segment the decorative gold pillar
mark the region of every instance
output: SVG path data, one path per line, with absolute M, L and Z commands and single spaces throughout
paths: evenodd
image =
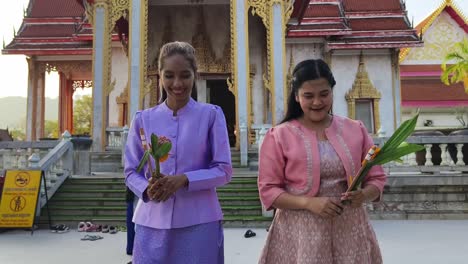
M 250 84 L 249 40 L 248 37 L 248 0 L 230 0 L 231 32 L 231 62 L 232 76 L 228 83 L 229 87 L 234 87 L 234 93 L 236 96 L 236 135 L 237 145 L 240 149 L 241 159 L 241 166 L 248 166 L 248 118 L 249 101 L 248 88 Z
M 108 95 L 113 87 L 111 83 L 111 70 L 112 50 L 111 46 L 112 40 L 112 31 L 113 27 L 112 20 L 112 0 L 95 0 L 92 7 L 93 37 L 93 118 L 92 127 L 93 149 L 95 151 L 104 151 L 107 141 L 106 133 L 107 121 L 107 107 Z
M 285 36 L 286 30 L 286 24 L 290 17 L 293 10 L 293 0 L 249 0 L 249 4 L 252 8 L 252 13 L 260 16 L 267 32 L 267 69 L 268 73 L 265 79 L 265 85 L 270 87 L 272 106 L 272 121 L 273 125 L 279 122 L 283 118 L 285 110 L 287 106 L 287 73 L 286 50 Z
M 151 85 L 147 79 L 147 63 L 148 23 L 148 0 L 130 0 L 129 4 L 129 77 L 128 106 L 130 118 L 133 118 L 136 112 L 143 107 L 143 99 L 146 94 L 145 89 Z

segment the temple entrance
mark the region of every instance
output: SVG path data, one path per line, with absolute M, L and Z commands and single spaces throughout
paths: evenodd
M 226 120 L 230 144 L 231 147 L 235 147 L 236 143 L 236 136 L 235 132 L 236 122 L 235 96 L 228 88 L 228 87 L 226 80 L 206 80 L 206 92 L 208 99 L 209 103 L 217 105 L 221 107 L 224 113 Z

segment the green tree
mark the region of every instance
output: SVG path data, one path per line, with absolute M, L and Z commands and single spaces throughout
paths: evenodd
M 13 140 L 18 141 L 16 140 L 22 141 L 26 140 L 26 136 L 24 130 L 24 129 L 15 128 L 15 129 L 10 130 L 10 132 L 13 138 Z
M 73 120 L 74 134 L 79 135 L 85 135 L 83 134 L 89 135 L 91 130 L 91 125 L 92 115 L 91 117 L 93 106 L 92 97 L 89 95 L 85 95 L 80 98 L 74 101 Z
M 44 126 L 44 136 L 47 138 L 58 138 L 59 130 L 58 125 L 58 121 L 46 120 L 45 119 Z
M 468 40 L 466 37 L 462 42 L 456 43 L 455 47 L 455 51 L 451 52 L 447 54 L 441 67 L 443 72 L 441 79 L 443 83 L 447 85 L 454 84 L 459 82 L 463 82 L 465 91 L 468 95 Z M 454 63 L 449 66 L 446 65 L 450 62 L 454 62 Z

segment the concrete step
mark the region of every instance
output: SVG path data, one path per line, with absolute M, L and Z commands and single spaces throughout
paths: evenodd
M 383 201 L 383 202 L 370 205 L 370 208 L 376 211 L 386 212 L 407 211 L 419 211 L 421 212 L 434 210 L 435 211 L 461 211 L 468 210 L 468 202 L 464 201 L 410 201 L 404 202 L 400 201 L 394 202 L 387 201 Z
M 394 212 L 386 212 L 372 213 L 374 212 L 369 213 L 370 218 L 374 220 L 468 220 L 468 211 L 452 210 L 433 210 L 415 211 L 410 210 L 402 212 L 400 211 Z
M 226 188 L 221 188 L 217 189 L 218 196 L 221 197 L 228 197 L 251 196 L 258 196 L 258 188 L 254 187 L 255 188 L 234 188 L 224 187 Z
M 411 175 L 402 174 L 400 175 L 394 175 L 388 176 L 387 185 L 389 187 L 394 187 L 417 186 L 451 186 L 455 185 L 468 186 L 468 174 L 440 175 L 425 175 L 421 174 Z
M 458 192 L 452 193 L 432 193 L 428 192 L 418 193 L 391 193 L 385 192 L 383 198 L 385 202 L 426 202 L 424 201 L 451 202 L 453 201 L 458 202 L 464 202 L 462 201 L 468 202 L 468 197 L 467 193 Z
M 125 197 L 121 198 L 117 198 L 113 197 L 111 198 L 105 197 L 101 198 L 91 197 L 82 197 L 78 196 L 68 197 L 54 197 L 49 201 L 49 205 L 60 205 L 75 206 L 73 205 L 80 206 L 125 206 L 126 204 Z
M 62 189 L 57 193 L 54 196 L 54 198 L 75 197 L 80 196 L 78 197 L 89 198 L 121 198 L 125 199 L 125 195 L 126 195 L 125 189 L 120 190 L 116 190 L 112 189 L 111 190 L 93 189 L 88 189 L 69 188 L 65 189 Z

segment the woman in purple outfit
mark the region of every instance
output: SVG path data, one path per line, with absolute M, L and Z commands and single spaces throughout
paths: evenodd
M 133 253 L 133 264 L 153 264 L 160 263 L 181 264 L 192 263 L 215 264 L 224 263 L 224 255 L 222 219 L 222 212 L 217 196 L 216 187 L 224 185 L 230 181 L 232 172 L 230 149 L 225 118 L 221 108 L 214 105 L 198 103 L 190 96 L 196 94 L 195 79 L 197 72 L 194 48 L 190 44 L 182 42 L 173 42 L 164 45 L 161 49 L 159 58 L 160 82 L 163 94 L 162 103 L 152 108 L 137 112 L 132 122 L 127 141 L 125 153 L 125 166 L 126 184 L 140 199 L 136 208 L 133 220 L 136 225 L 136 232 Z M 143 172 L 137 173 L 136 169 L 144 152 L 140 136 L 140 127 L 144 130 L 145 136 L 148 140 L 153 132 L 158 136 L 164 136 L 171 140 L 172 148 L 166 161 L 161 163 L 161 173 L 163 178 L 153 181 L 148 180 Z

